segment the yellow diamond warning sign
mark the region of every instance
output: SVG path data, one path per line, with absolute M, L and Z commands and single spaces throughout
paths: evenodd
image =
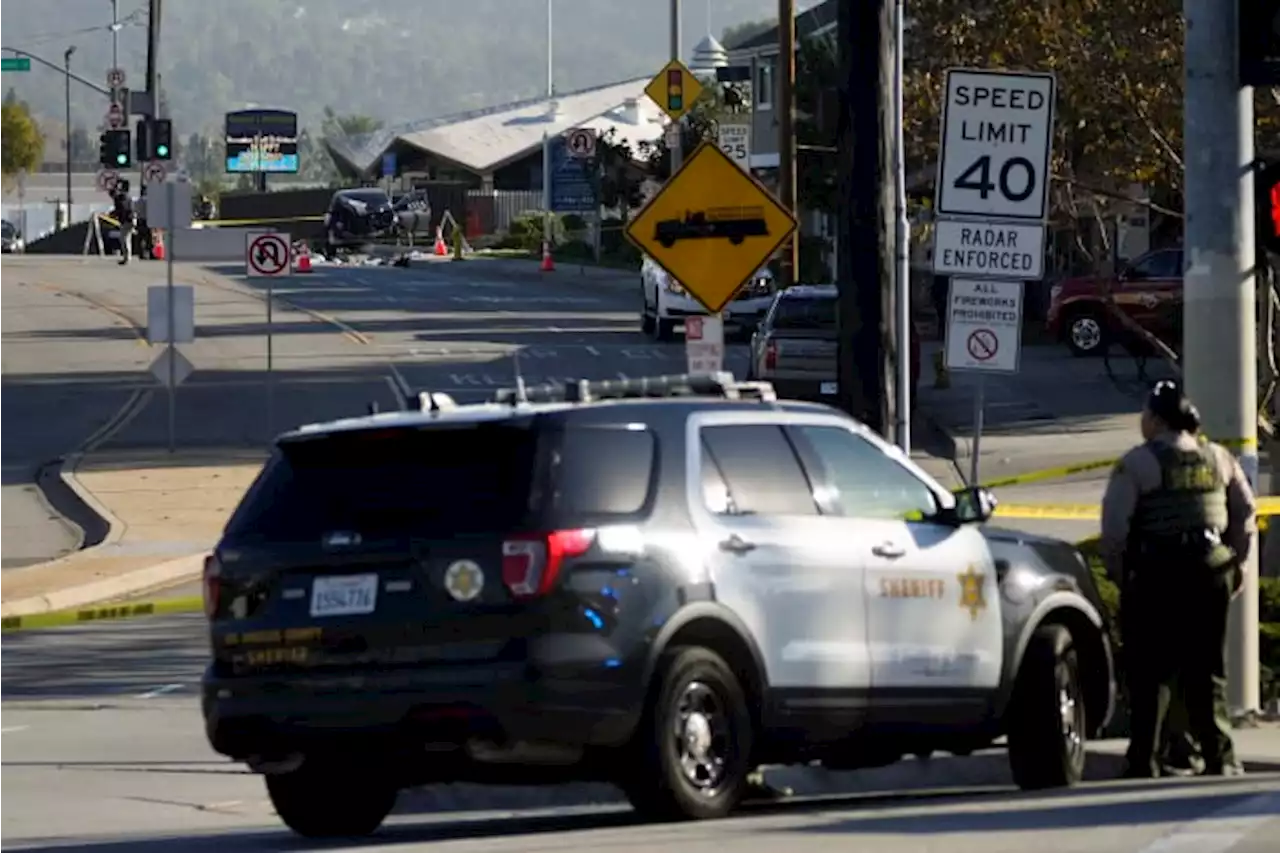
M 682 116 L 689 112 L 702 93 L 703 87 L 694 74 L 680 60 L 672 60 L 650 82 L 646 87 L 645 92 L 668 116 L 673 121 L 679 121 Z
M 713 315 L 723 310 L 741 287 L 758 271 L 795 231 L 797 221 L 767 190 L 712 142 L 704 142 L 626 228 L 627 237 L 664 269 Z

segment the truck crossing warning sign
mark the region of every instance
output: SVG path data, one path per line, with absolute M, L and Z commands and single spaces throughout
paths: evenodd
M 719 314 L 749 278 L 757 272 L 794 232 L 797 222 L 789 211 L 713 142 L 704 142 L 626 228 L 626 236 L 673 277 L 711 314 Z

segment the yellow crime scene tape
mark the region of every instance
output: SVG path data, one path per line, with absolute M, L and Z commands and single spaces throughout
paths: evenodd
M 323 215 L 302 216 L 244 219 L 198 220 L 192 223 L 201 227 L 235 227 L 300 222 L 321 222 L 325 219 Z
M 149 616 L 201 611 L 204 603 L 199 596 L 150 601 L 126 602 L 22 616 L 9 616 L 0 621 L 0 628 L 5 633 L 24 630 L 39 629 L 135 618 Z

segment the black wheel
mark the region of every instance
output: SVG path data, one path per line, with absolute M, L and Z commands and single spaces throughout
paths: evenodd
M 1099 309 L 1081 308 L 1070 314 L 1065 325 L 1065 337 L 1068 348 L 1077 357 L 1085 357 L 1098 356 L 1104 353 L 1109 342 L 1109 335 L 1104 314 Z
M 655 316 L 654 321 L 654 336 L 658 341 L 667 342 L 674 340 L 675 336 L 675 321 Z
M 379 778 L 373 770 L 363 771 L 337 762 L 309 757 L 298 769 L 288 773 L 266 775 L 266 786 L 271 801 L 282 821 L 298 835 L 310 838 L 352 838 L 370 835 L 377 830 L 393 807 L 398 793 L 395 786 Z
M 641 330 L 642 334 L 649 335 L 653 334 L 656 320 L 656 307 L 654 310 L 654 314 L 650 314 L 650 308 L 643 282 L 641 286 L 642 295 Z
M 659 681 L 639 726 L 633 747 L 634 757 L 619 784 L 636 810 L 645 816 L 662 819 L 712 819 L 726 816 L 742 800 L 751 770 L 752 724 L 744 692 L 723 658 L 704 648 L 688 647 L 668 652 L 659 669 Z
M 1073 786 L 1082 779 L 1086 760 L 1087 719 L 1078 660 L 1070 631 L 1062 625 L 1045 625 L 1037 629 L 1026 650 L 1016 682 L 1009 714 L 1008 746 L 1010 763 L 1015 783 L 1024 791 Z

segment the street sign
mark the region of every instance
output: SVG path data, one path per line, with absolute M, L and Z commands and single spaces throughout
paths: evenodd
M 382 177 L 394 177 L 397 169 L 397 161 L 395 152 L 385 152 L 382 156 Z
M 113 102 L 109 106 L 105 115 L 105 122 L 110 129 L 119 129 L 125 125 L 125 118 L 124 111 L 121 105 Z
M 796 230 L 796 219 L 765 188 L 711 142 L 704 142 L 694 151 L 679 170 L 629 224 L 625 232 L 628 238 L 680 283 L 709 313 L 718 314 L 741 288 Z
M 246 236 L 246 276 L 251 277 L 277 277 L 288 276 L 291 271 L 289 235 L 275 232 L 249 232 Z
M 946 322 L 945 366 L 950 370 L 996 373 L 1017 373 L 1019 366 L 1022 320 L 1023 283 L 1019 281 L 953 279 L 950 284 Z
M 701 95 L 703 87 L 694 74 L 680 60 L 671 60 L 651 81 L 646 87 L 645 92 L 673 121 L 677 121 L 689 111 Z
M 724 350 L 724 326 L 721 316 L 690 316 L 685 319 L 686 340 L 687 372 L 692 374 L 720 372 L 723 368 Z
M 576 128 L 569 131 L 566 136 L 568 153 L 573 157 L 580 159 L 591 159 L 595 154 L 598 136 L 594 130 L 586 128 Z
M 750 147 L 751 127 L 749 123 L 728 123 L 720 122 L 718 130 L 718 141 L 720 149 L 742 168 L 750 169 Z
M 569 139 L 558 136 L 550 140 L 551 168 L 551 202 L 553 211 L 561 214 L 572 213 L 579 214 L 598 212 L 595 183 L 591 172 L 592 162 L 573 155 L 569 147 Z
M 31 68 L 31 61 L 29 57 L 21 56 L 16 57 L 8 57 L 0 58 L 0 71 L 30 72 Z
M 155 161 L 151 161 L 144 164 L 143 169 L 143 175 L 144 183 L 163 183 L 167 176 L 167 172 L 166 167 L 163 162 Z
M 147 340 L 151 345 L 192 343 L 195 339 L 195 325 L 194 288 L 190 285 L 176 285 L 172 287 L 162 284 L 147 287 Z M 173 331 L 170 335 L 170 313 L 169 299 L 172 291 L 173 304 L 172 309 Z
M 101 191 L 109 193 L 114 191 L 116 184 L 119 180 L 119 176 L 118 172 L 110 170 L 102 170 L 97 173 L 96 180 L 96 186 Z
M 1045 225 L 1037 223 L 1003 223 L 939 219 L 934 222 L 935 239 L 934 243 L 933 268 L 934 274 L 976 277 L 988 277 L 1034 281 L 1043 278 Z
M 161 384 L 168 386 L 170 382 L 170 360 L 173 364 L 172 371 L 173 388 L 181 385 L 190 375 L 194 370 L 194 366 L 176 347 L 163 347 L 150 366 L 150 371 Z
M 1046 218 L 1055 104 L 1056 84 L 1053 74 L 950 69 L 947 74 L 937 185 L 937 214 L 946 215 L 1033 220 Z
M 117 89 L 125 85 L 126 79 L 124 68 L 116 68 L 112 68 L 107 71 L 106 78 L 107 86 L 112 89 Z
M 681 126 L 678 122 L 673 122 L 668 124 L 664 130 L 664 143 L 668 149 L 675 149 L 681 145 L 682 139 L 682 133 Z

